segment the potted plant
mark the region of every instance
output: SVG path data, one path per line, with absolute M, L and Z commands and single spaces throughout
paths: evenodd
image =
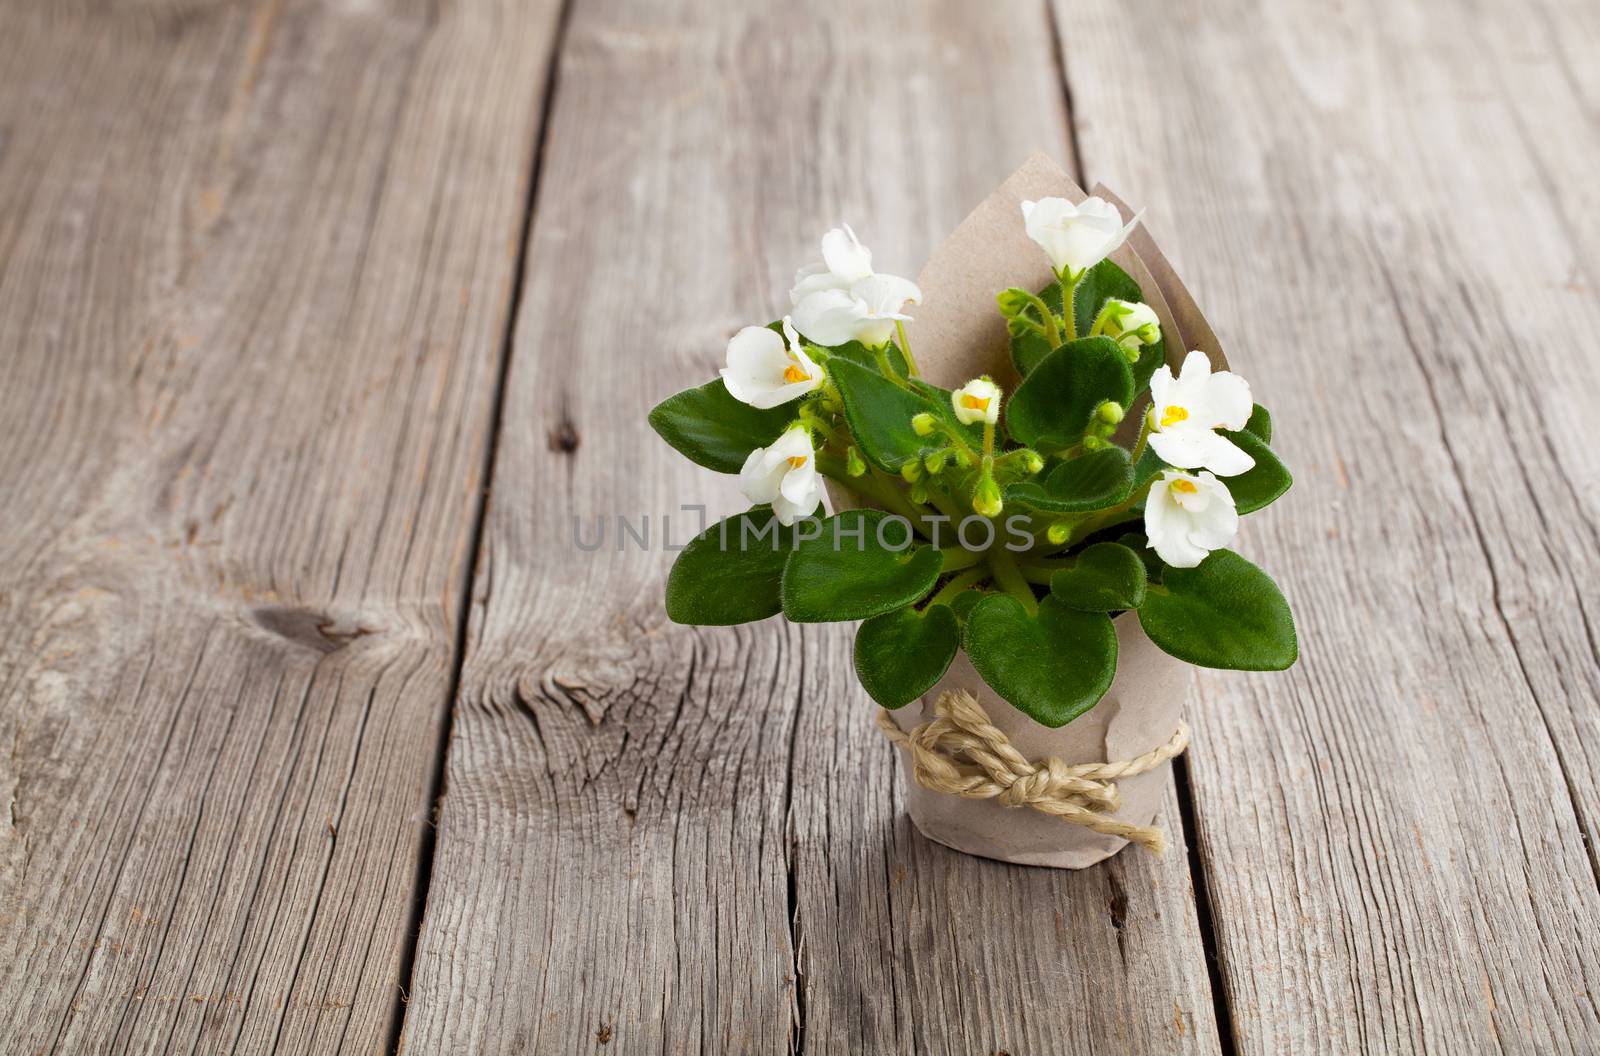
M 1250 670 L 1283 670 L 1298 656 L 1290 609 L 1268 575 L 1229 549 L 1241 517 L 1277 499 L 1291 478 L 1271 448 L 1271 421 L 1242 378 L 1227 369 L 1215 339 L 1158 251 L 1110 193 L 1088 197 L 1050 163 L 1035 158 L 967 219 L 915 282 L 874 271 L 871 253 L 846 225 L 822 237 L 822 260 L 799 270 L 785 318 L 734 334 L 720 378 L 671 397 L 651 411 L 651 424 L 674 448 L 704 467 L 737 475 L 752 508 L 709 528 L 681 551 L 666 583 L 667 614 L 681 624 L 726 625 L 782 615 L 795 622 L 856 621 L 855 669 L 905 763 L 909 813 L 923 833 L 963 851 L 1015 862 L 1080 868 L 1134 841 L 1159 851 L 1163 836 L 1152 824 L 1170 758 L 1186 744 L 1182 712 L 1191 665 Z M 822 517 L 825 489 L 837 512 Z

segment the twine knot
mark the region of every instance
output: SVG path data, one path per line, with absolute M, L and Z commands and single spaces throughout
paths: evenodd
M 1157 827 L 1134 825 L 1112 817 L 1122 804 L 1115 781 L 1151 771 L 1181 753 L 1189 742 L 1189 727 L 1182 721 L 1167 742 L 1131 760 L 1069 765 L 1054 756 L 1034 764 L 1019 753 L 971 694 L 957 689 L 941 693 L 935 704 L 935 719 L 909 730 L 901 730 L 887 710 L 879 710 L 878 723 L 892 743 L 910 752 L 914 780 L 929 790 L 975 799 L 994 799 L 1006 807 L 1027 806 L 1097 832 L 1125 839 L 1160 854 L 1166 849 L 1165 831 Z

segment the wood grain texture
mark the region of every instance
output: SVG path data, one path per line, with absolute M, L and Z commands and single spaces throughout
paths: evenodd
M 1041 3 L 748 4 L 585 0 L 574 7 L 562 54 L 537 200 L 463 683 L 452 735 L 437 852 L 403 1040 L 406 1052 L 932 1052 L 1216 1052 L 1217 1038 L 1184 857 L 1122 857 L 1110 868 L 1074 874 L 1006 866 L 949 853 L 916 835 L 901 815 L 892 755 L 851 675 L 848 630 L 769 623 L 726 630 L 673 627 L 661 608 L 663 514 L 679 543 L 691 533 L 678 504 L 708 502 L 714 515 L 740 507 L 734 485 L 684 462 L 646 428 L 651 404 L 716 372 L 729 334 L 779 313 L 795 267 L 814 255 L 817 236 L 842 217 L 856 223 L 881 269 L 908 275 L 963 215 L 1040 145 L 1067 159 L 1066 114 Z M 618 550 L 614 519 L 603 552 L 574 549 L 574 514 L 592 542 L 596 519 L 648 514 L 657 548 Z
M 390 1044 L 434 766 L 450 695 L 452 660 L 522 224 L 553 4 L 376 3 L 8 4 L 0 52 L 0 706 L 0 1052 L 380 1052 Z
M 1102 3 L 1057 5 L 1087 175 L 1142 196 L 1155 229 L 1278 423 L 1275 441 L 1299 474 L 1295 492 L 1248 524 L 1244 547 L 1278 575 L 1299 615 L 1304 661 L 1288 677 L 1207 674 L 1190 766 L 1231 1026 L 1241 1052 L 1586 1052 L 1599 1029 L 1600 905 L 1593 854 L 1600 808 L 1600 678 L 1595 637 L 1600 429 L 1586 380 L 1600 370 L 1594 171 L 1600 160 L 1593 64 L 1577 61 L 1600 41 L 1600 11 L 1557 0 L 1522 10 L 1366 0 L 1344 5 Z

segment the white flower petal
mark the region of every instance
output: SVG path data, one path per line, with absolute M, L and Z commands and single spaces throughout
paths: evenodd
M 883 317 L 895 317 L 907 303 L 920 304 L 922 295 L 915 283 L 903 278 L 887 274 L 874 274 L 853 283 L 850 289 L 851 294 L 865 304 L 872 315 Z
M 1239 375 L 1226 371 L 1211 374 L 1206 387 L 1205 408 L 1208 422 L 1218 427 L 1236 431 L 1244 428 L 1253 410 L 1253 399 L 1248 383 Z
M 852 340 L 859 325 L 868 315 L 866 305 L 845 290 L 826 290 L 809 296 L 796 305 L 793 317 L 795 326 L 804 336 L 821 346 L 830 347 L 844 344 Z
M 823 262 L 816 262 L 802 267 L 797 273 L 790 293 L 791 305 L 797 305 L 808 295 L 830 289 L 846 289 L 850 281 L 836 275 Z
M 742 492 L 749 501 L 755 504 L 770 503 L 777 498 L 786 464 L 780 462 L 776 467 L 767 463 L 767 449 L 757 448 L 748 455 L 740 473 L 740 484 Z
M 1223 435 L 1207 430 L 1201 436 L 1202 455 L 1197 465 L 1203 466 L 1219 476 L 1227 477 L 1236 476 L 1250 470 L 1255 464 L 1255 459 Z
M 1152 374 L 1150 381 L 1150 388 L 1153 406 L 1159 416 L 1160 409 L 1173 402 L 1170 397 L 1171 389 L 1175 380 L 1169 366 L 1163 365 Z
M 1171 466 L 1187 469 L 1199 468 L 1203 465 L 1207 449 L 1204 438 L 1208 431 L 1193 429 L 1170 428 L 1165 430 L 1153 431 L 1149 437 L 1149 445 L 1162 460 Z
M 822 251 L 825 264 L 834 275 L 847 282 L 854 282 L 872 274 L 871 251 L 862 245 L 849 225 L 845 224 L 826 233 L 822 240 Z

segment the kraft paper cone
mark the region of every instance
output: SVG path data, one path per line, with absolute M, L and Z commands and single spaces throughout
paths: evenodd
M 917 278 L 924 297 L 908 330 L 913 352 L 925 380 L 951 390 L 985 373 L 1010 393 L 1020 381 L 1011 361 L 1007 330 L 995 302 L 995 294 L 1011 285 L 1038 291 L 1054 281 L 1047 257 L 1025 232 L 1020 202 L 1054 196 L 1081 202 L 1088 195 L 1050 158 L 1036 154 L 968 216 L 932 256 Z M 894 713 L 894 721 L 904 730 L 931 720 L 939 694 L 956 688 L 970 692 L 1023 756 L 1036 761 L 1053 756 L 1071 764 L 1130 759 L 1168 741 L 1180 721 L 1192 675 L 1189 666 L 1163 653 L 1145 635 L 1131 612 L 1115 619 L 1120 659 L 1112 687 L 1097 706 L 1058 730 L 1042 727 L 1002 700 L 984 683 L 963 652 L 931 693 Z M 914 782 L 908 757 L 899 752 L 910 817 L 924 835 L 963 852 L 1004 861 L 1062 868 L 1081 868 L 1105 859 L 1127 843 L 1033 810 L 927 791 Z M 1176 368 L 1190 347 L 1208 351 L 1216 370 L 1226 365 L 1211 329 L 1142 225 L 1111 258 L 1131 276 L 1162 323 L 1169 364 Z M 1123 800 L 1117 818 L 1148 826 L 1161 804 L 1170 762 L 1147 773 L 1117 782 Z M 835 511 L 860 505 L 853 495 L 829 481 L 828 492 Z M 1147 396 L 1126 416 L 1124 444 L 1131 440 Z M 1095 191 L 1131 216 L 1128 205 L 1100 187 Z

